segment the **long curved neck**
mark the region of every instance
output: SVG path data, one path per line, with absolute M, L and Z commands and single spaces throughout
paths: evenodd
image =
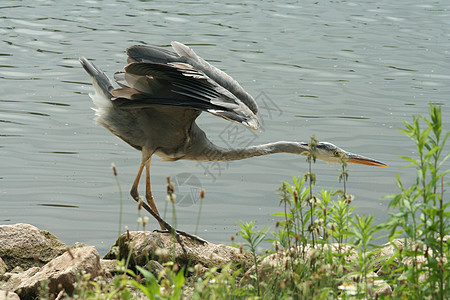
M 189 141 L 186 145 L 185 154 L 181 159 L 202 161 L 226 161 L 237 160 L 254 157 L 278 153 L 288 153 L 300 155 L 306 154 L 305 151 L 309 151 L 308 145 L 306 143 L 281 141 L 241 148 L 226 148 L 215 145 L 209 140 L 204 132 L 193 122 L 192 126 L 189 133 Z
M 253 157 L 279 153 L 288 153 L 300 155 L 304 155 L 305 151 L 309 151 L 308 146 L 303 143 L 280 141 L 271 143 L 241 148 L 225 148 L 217 146 L 211 143 L 206 147 L 204 147 L 202 152 L 194 159 L 204 161 L 225 161 L 238 160 Z

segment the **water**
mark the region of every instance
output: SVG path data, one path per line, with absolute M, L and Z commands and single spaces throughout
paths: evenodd
M 257 144 L 277 140 L 307 141 L 313 133 L 320 141 L 329 141 L 351 151 L 375 158 L 389 164 L 390 168 L 351 167 L 348 189 L 356 197 L 357 212 L 374 214 L 378 223 L 387 219 L 387 200 L 379 200 L 382 196 L 396 192 L 395 178 L 397 171 L 407 185 L 415 176 L 413 169 L 402 169 L 404 162 L 396 155 L 414 155 L 414 145 L 398 132 L 402 120 L 410 120 L 413 114 L 427 114 L 430 102 L 441 104 L 448 130 L 450 85 L 449 50 L 450 5 L 432 1 L 292 1 L 229 3 L 206 1 L 198 2 L 134 1 L 3 1 L 0 5 L 0 171 L 0 224 L 30 223 L 55 234 L 68 245 L 77 241 L 96 246 L 103 255 L 117 237 L 120 194 L 110 166 L 113 161 L 117 166 L 124 204 L 123 225 L 136 230 L 138 213 L 128 193 L 138 167 L 140 154 L 104 129 L 92 123 L 93 105 L 87 95 L 92 89 L 88 77 L 77 61 L 79 55 L 93 60 L 110 75 L 124 67 L 126 48 L 134 44 L 145 43 L 166 48 L 173 39 L 190 45 L 197 53 L 234 77 L 259 101 L 263 125 L 261 130 L 253 132 L 208 114 L 201 115 L 199 122 L 212 140 L 221 145 Z M 160 211 L 164 212 L 166 175 L 176 179 L 178 189 L 177 224 L 188 232 L 195 232 L 199 203 L 195 197 L 201 185 L 206 191 L 198 233 L 211 242 L 229 243 L 229 237 L 239 229 L 235 222 L 257 219 L 257 224 L 273 226 L 275 220 L 270 214 L 280 210 L 276 193 L 281 181 L 303 174 L 307 167 L 304 158 L 281 154 L 227 163 L 211 164 L 183 161 L 168 163 L 155 158 L 152 164 L 152 186 Z M 320 187 L 341 189 L 336 165 L 318 163 L 314 166 Z M 167 209 L 167 220 L 171 222 L 170 205 Z M 157 228 L 152 219 L 148 228 Z

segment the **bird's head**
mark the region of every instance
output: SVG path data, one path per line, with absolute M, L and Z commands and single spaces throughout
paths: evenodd
M 387 167 L 387 165 L 379 161 L 366 157 L 346 151 L 330 143 L 326 142 L 318 142 L 316 145 L 316 151 L 315 149 L 316 158 L 330 163 L 342 163 L 342 160 L 348 164 L 361 164 L 373 166 L 383 167 Z M 306 143 L 303 143 L 304 146 L 310 146 Z

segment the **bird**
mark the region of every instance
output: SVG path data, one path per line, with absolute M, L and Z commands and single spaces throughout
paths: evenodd
M 95 106 L 95 121 L 142 153 L 140 165 L 130 191 L 133 200 L 139 201 L 138 184 L 145 168 L 145 197 L 162 229 L 169 229 L 167 224 L 160 217 L 151 191 L 150 168 L 152 157 L 156 155 L 167 161 L 187 160 L 202 161 L 230 161 L 278 153 L 289 153 L 297 155 L 308 155 L 311 151 L 310 143 L 291 141 L 280 141 L 259 145 L 240 148 L 230 148 L 218 146 L 210 141 L 203 130 L 197 125 L 196 120 L 202 112 L 207 112 L 255 130 L 259 129 L 258 107 L 254 98 L 242 88 L 240 84 L 229 75 L 205 61 L 189 47 L 179 42 L 172 41 L 173 52 L 164 48 L 142 45 L 134 45 L 127 49 L 127 64 L 122 71 L 114 73 L 114 79 L 118 87 L 114 87 L 112 82 L 104 72 L 83 56 L 78 60 L 92 79 L 95 93 L 90 95 Z M 346 151 L 328 142 L 318 142 L 315 146 L 314 155 L 317 159 L 332 163 L 349 163 L 383 167 L 388 166 L 380 161 Z

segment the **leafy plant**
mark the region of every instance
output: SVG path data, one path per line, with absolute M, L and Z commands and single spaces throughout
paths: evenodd
M 414 158 L 406 156 L 400 156 L 410 163 L 407 167 L 416 167 L 416 182 L 407 188 L 397 174 L 397 184 L 400 189 L 400 193 L 388 196 L 391 201 L 388 207 L 397 209 L 399 213 L 393 213 L 387 223 L 387 227 L 390 229 L 390 239 L 401 236 L 405 239 L 403 248 L 397 247 L 398 268 L 396 272 L 402 272 L 401 281 L 394 282 L 398 291 L 408 290 L 415 291 L 416 298 L 431 297 L 441 299 L 448 298 L 449 294 L 450 272 L 450 266 L 448 262 L 449 252 L 449 243 L 444 241 L 444 237 L 450 234 L 450 221 L 449 202 L 444 203 L 444 177 L 450 170 L 441 171 L 444 164 L 450 156 L 450 152 L 443 156 L 446 142 L 450 134 L 444 132 L 441 115 L 441 108 L 430 104 L 430 119 L 414 115 L 412 124 L 404 120 L 405 129 L 401 131 L 415 143 L 418 157 Z M 426 126 L 424 130 L 421 126 L 424 122 Z
M 256 275 L 255 280 L 257 288 L 257 293 L 260 297 L 260 281 L 258 267 L 258 261 L 259 259 L 257 255 L 257 248 L 259 245 L 265 238 L 267 234 L 267 228 L 265 227 L 259 231 L 255 230 L 255 221 L 238 223 L 241 228 L 237 234 L 243 238 L 247 243 L 243 246 L 250 251 L 252 255 L 254 260 L 255 272 Z

